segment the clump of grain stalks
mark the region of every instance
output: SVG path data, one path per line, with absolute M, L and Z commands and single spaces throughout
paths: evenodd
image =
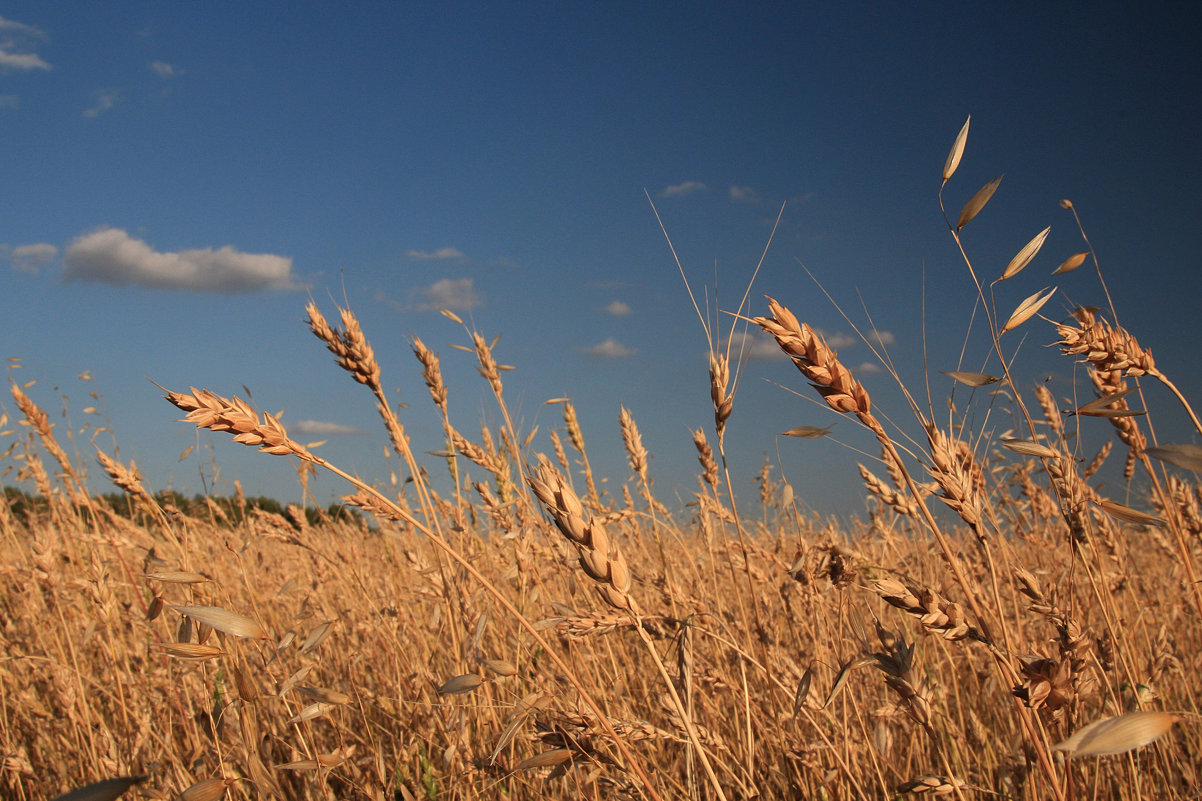
M 987 351 L 943 372 L 971 398 L 940 413 L 913 396 L 890 359 L 881 359 L 905 395 L 913 425 L 881 411 L 837 351 L 778 298 L 756 312 L 746 293 L 731 317 L 770 334 L 831 414 L 861 430 L 878 462 L 859 465 L 870 519 L 840 527 L 797 512 L 793 487 L 760 471 L 760 513 L 748 514 L 727 468 L 728 422 L 736 417 L 740 353 L 698 309 L 711 355 L 696 391 L 709 391 L 714 415 L 689 432 L 699 465 L 694 505 L 675 511 L 657 498 L 635 410 L 615 409 L 631 475 L 611 489 L 594 476 L 575 405 L 562 397 L 563 429 L 549 432 L 550 454 L 538 453 L 509 410 L 498 345 L 448 311 L 496 406 L 495 426 L 454 422 L 440 355 L 417 337 L 410 342 L 444 440 L 432 461 L 414 452 L 367 334 L 348 308 L 332 323 L 310 302 L 307 327 L 369 394 L 406 475 L 388 491 L 346 472 L 291 436 L 280 418 L 205 388 L 165 392 L 190 424 L 347 481 L 343 510 L 253 508 L 244 496 L 187 499 L 149 492 L 134 464 L 97 450 L 97 464 L 123 494 L 106 500 L 87 494 L 87 461 L 73 460 L 30 385 L 13 385 L 14 419 L 0 415 L 15 479 L 0 503 L 0 779 L 6 799 L 360 799 L 514 798 L 873 799 L 915 794 L 1033 799 L 1194 798 L 1199 781 L 1197 709 L 1202 600 L 1196 570 L 1202 532 L 1200 461 L 1189 445 L 1157 442 L 1138 382 L 1161 382 L 1190 407 L 1146 345 L 1121 326 L 1098 267 L 1104 310 L 1079 308 L 1061 322 L 1044 317 L 1055 288 L 1009 292 L 1052 241 L 1046 228 L 1025 243 L 992 284 L 979 279 L 967 239 L 1002 184 L 995 178 L 970 197 L 946 228 L 975 286 Z M 1083 404 L 1021 379 L 1011 332 L 1022 327 L 1051 344 L 1089 378 Z M 1099 483 L 1116 442 L 1126 453 L 1127 490 Z M 939 205 L 966 152 L 967 122 L 943 167 Z M 984 423 L 1000 394 L 1009 399 L 1007 432 Z M 1087 248 L 1062 260 L 1058 276 L 1096 261 Z M 789 428 L 798 441 L 829 434 L 830 426 Z M 1083 441 L 1105 441 L 1083 456 Z

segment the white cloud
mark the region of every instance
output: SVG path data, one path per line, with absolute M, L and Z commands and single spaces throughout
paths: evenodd
M 36 46 L 35 41 L 43 41 L 47 38 L 42 31 L 35 27 L 0 17 L 0 71 L 13 71 L 50 70 L 51 66 L 32 51 Z
M 452 247 L 444 247 L 437 250 L 429 252 L 414 250 L 407 251 L 406 256 L 411 259 L 420 260 L 440 260 L 461 259 L 465 258 L 465 254 L 456 248 Z
M 839 350 L 853 347 L 861 342 L 858 336 L 851 335 L 840 332 L 832 334 L 827 334 L 824 332 L 819 332 L 827 345 L 832 348 Z
M 683 196 L 707 189 L 704 183 L 693 181 L 686 181 L 679 184 L 672 185 L 665 188 L 661 193 L 661 197 L 666 197 Z
M 584 350 L 588 355 L 600 358 L 622 358 L 634 355 L 638 351 L 626 347 L 615 339 L 611 337 L 600 343 Z
M 761 361 L 778 361 L 788 359 L 787 355 L 780 348 L 772 336 L 762 333 L 737 331 L 731 341 L 731 357 L 732 361 L 740 357 Z
M 287 425 L 288 430 L 292 432 L 321 436 L 338 435 L 360 435 L 368 433 L 366 430 L 351 426 L 332 422 L 313 420 L 300 420 Z
M 880 373 L 882 369 L 879 363 L 873 362 L 865 362 L 856 367 L 854 373 L 857 374 L 871 374 Z
M 159 253 L 145 242 L 132 237 L 121 229 L 103 228 L 76 238 L 66 249 L 64 281 L 96 281 L 119 285 L 135 284 L 154 288 L 232 293 L 271 289 L 299 289 L 293 278 L 291 258 L 270 254 L 254 254 L 241 252 L 230 246 Z
M 416 311 L 436 311 L 444 308 L 455 311 L 467 311 L 482 305 L 484 299 L 474 290 L 472 277 L 459 279 L 442 279 L 427 287 L 416 290 L 413 294 L 417 296 Z
M 615 316 L 627 316 L 633 313 L 632 308 L 624 302 L 615 299 L 603 308 L 609 314 Z
M 869 334 L 869 339 L 874 345 L 889 346 L 895 344 L 895 335 L 891 332 L 874 329 Z
M 92 118 L 96 117 L 112 108 L 120 97 L 120 90 L 111 88 L 96 90 L 93 94 L 93 105 L 81 113 L 85 117 Z
M 52 244 L 44 243 L 37 243 L 9 248 L 5 246 L 0 246 L 0 254 L 9 259 L 13 268 L 19 271 L 31 274 L 37 274 L 41 267 L 52 261 L 58 255 L 58 248 Z
M 758 194 L 754 188 L 747 186 L 739 186 L 731 185 L 729 188 L 730 197 L 734 200 L 739 201 L 756 201 L 759 199 Z
M 155 73 L 161 78 L 165 79 L 169 79 L 183 74 L 183 70 L 168 63 L 161 61 L 155 61 L 148 64 L 149 69 Z
M 38 55 L 30 53 L 26 54 L 12 53 L 0 46 L 0 69 L 6 70 L 20 70 L 25 71 L 37 69 L 50 69 L 50 65 L 41 59 Z

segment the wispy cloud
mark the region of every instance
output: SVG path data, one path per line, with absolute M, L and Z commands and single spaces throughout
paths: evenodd
M 484 300 L 474 289 L 472 277 L 459 279 L 442 279 L 427 287 L 414 290 L 411 294 L 416 300 L 413 307 L 418 311 L 436 311 L 444 308 L 455 311 L 468 311 L 482 305 Z
M 0 95 L 0 108 L 9 108 L 14 109 L 19 108 L 20 103 L 18 95 L 6 94 L 4 95 Z
M 787 355 L 780 349 L 773 337 L 762 333 L 740 332 L 735 333 L 731 341 L 731 360 L 737 359 L 741 353 L 743 357 L 753 360 L 764 361 L 778 361 L 786 359 Z
M 677 197 L 686 195 L 705 190 L 707 186 L 703 183 L 694 181 L 687 181 L 666 187 L 660 194 L 661 197 Z
M 153 61 L 148 65 L 149 69 L 161 78 L 165 79 L 170 79 L 183 74 L 183 70 L 166 62 L 160 61 Z
M 35 275 L 39 272 L 41 268 L 52 261 L 58 255 L 58 247 L 44 242 L 13 247 L 0 246 L 0 256 L 8 259 L 15 270 Z
M 760 200 L 758 194 L 754 188 L 747 186 L 739 186 L 731 185 L 729 189 L 730 198 L 737 201 L 751 202 Z
M 270 289 L 296 289 L 300 286 L 294 281 L 291 258 L 270 254 L 254 254 L 242 252 L 230 246 L 167 252 L 156 251 L 145 242 L 117 228 L 103 228 L 76 238 L 65 251 L 64 280 L 102 282 L 117 285 L 138 285 L 163 289 L 233 293 Z
M 632 308 L 626 303 L 615 299 L 603 308 L 609 314 L 615 316 L 627 316 L 633 313 Z
M 611 337 L 598 344 L 585 349 L 585 353 L 591 356 L 599 358 L 623 358 L 633 356 L 637 351 L 623 345 L 614 338 Z
M 93 94 L 93 105 L 83 111 L 82 115 L 88 118 L 92 118 L 96 117 L 112 108 L 120 97 L 120 90 L 113 88 L 95 90 Z
M 864 343 L 859 335 L 848 334 L 840 332 L 829 334 L 820 332 L 826 344 L 835 349 L 847 349 Z M 893 332 L 874 329 L 870 329 L 866 335 L 870 343 L 875 347 L 892 345 L 896 341 Z
M 39 42 L 47 38 L 41 30 L 33 26 L 0 17 L 0 71 L 19 71 L 48 70 L 52 67 L 33 51 Z
M 299 420 L 288 424 L 288 430 L 296 432 L 311 435 L 325 436 L 338 435 L 361 435 L 369 433 L 367 430 L 347 425 L 332 422 L 313 420 Z
M 465 254 L 454 247 L 443 247 L 433 251 L 428 251 L 411 250 L 407 251 L 406 256 L 411 259 L 418 260 L 442 260 L 461 259 L 465 258 Z
M 855 374 L 872 374 L 879 373 L 883 370 L 878 362 L 862 362 L 855 370 Z
M 837 350 L 841 350 L 853 347 L 861 342 L 858 336 L 848 334 L 841 332 L 837 332 L 832 334 L 821 331 L 818 332 L 823 340 L 828 346 Z

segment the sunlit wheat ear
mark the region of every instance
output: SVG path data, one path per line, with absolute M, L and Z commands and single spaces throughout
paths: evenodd
M 968 444 L 960 440 L 951 438 L 941 432 L 935 424 L 931 423 L 925 426 L 930 446 L 932 465 L 928 470 L 940 488 L 940 499 L 959 514 L 978 536 L 982 536 L 981 521 L 981 497 L 985 482 L 983 472 L 977 463 Z
M 1096 721 L 1080 729 L 1071 736 L 1052 747 L 1071 756 L 1098 756 L 1120 754 L 1150 744 L 1166 733 L 1179 718 L 1171 713 L 1151 711 L 1141 711 Z
M 893 579 L 873 579 L 868 582 L 869 587 L 889 604 L 918 618 L 924 629 L 949 641 L 955 641 L 967 638 L 984 641 L 984 637 L 967 622 L 967 617 L 959 604 L 947 602 L 931 588 L 912 586 Z
M 800 323 L 791 311 L 769 296 L 769 305 L 772 316 L 752 318 L 754 322 L 774 337 L 782 350 L 791 357 L 794 363 L 835 411 L 855 414 L 859 420 L 872 430 L 883 435 L 883 428 L 871 413 L 871 403 L 867 392 L 838 358 L 837 353 L 826 344 L 809 325 Z
M 97 458 L 103 468 L 115 485 L 136 497 L 153 503 L 153 499 L 145 489 L 142 483 L 142 476 L 133 462 L 127 467 L 113 459 L 102 451 L 97 450 Z
M 625 448 L 627 452 L 632 470 L 641 481 L 647 481 L 647 451 L 643 445 L 640 432 L 632 415 L 624 406 L 620 410 L 619 422 Z
M 709 486 L 716 489 L 718 478 L 718 469 L 712 448 L 709 444 L 703 429 L 699 428 L 692 432 L 695 446 L 698 452 L 698 459 L 703 471 L 702 477 Z
M 1079 307 L 1073 312 L 1078 325 L 1065 323 L 1057 325 L 1057 331 L 1062 338 L 1059 344 L 1066 355 L 1081 355 L 1097 369 L 1104 371 L 1123 370 L 1127 376 L 1134 377 L 1158 373 L 1150 350 L 1145 350 L 1125 329 L 1112 327 L 1106 320 L 1096 317 L 1093 311 Z
M 306 307 L 308 315 L 308 325 L 315 335 L 327 345 L 327 349 L 337 357 L 337 363 L 353 375 L 356 381 L 366 385 L 374 391 L 380 390 L 380 367 L 356 317 L 350 309 L 339 309 L 343 326 L 342 330 L 331 328 L 314 303 L 309 302 Z
M 960 779 L 938 775 L 926 775 L 897 786 L 896 791 L 901 794 L 915 794 L 950 795 L 960 789 L 966 788 L 966 783 Z
M 602 596 L 613 607 L 639 613 L 638 605 L 630 595 L 631 575 L 626 561 L 615 542 L 611 541 L 604 527 L 598 520 L 585 521 L 582 503 L 559 473 L 546 458 L 540 455 L 538 465 L 528 479 L 531 488 L 553 519 L 561 533 L 577 547 L 582 569 L 599 584 Z
M 710 364 L 709 368 L 711 387 L 711 398 L 713 403 L 715 418 L 715 430 L 720 443 L 724 440 L 726 423 L 733 410 L 733 394 L 729 391 L 730 377 L 729 359 L 723 354 L 710 355 Z
M 423 366 L 423 377 L 428 388 L 432 399 L 437 407 L 445 413 L 447 412 L 447 389 L 443 380 L 439 357 L 428 348 L 420 338 L 414 337 L 412 341 L 412 347 L 415 354 Z
M 1202 434 L 1202 425 L 1184 396 L 1165 374 L 1156 367 L 1151 351 L 1140 346 L 1135 337 L 1122 328 L 1113 326 L 1089 309 L 1078 306 L 1074 313 L 1077 325 L 1067 323 L 1057 324 L 1057 331 L 1061 338 L 1059 344 L 1066 355 L 1080 355 L 1096 370 L 1103 373 L 1119 372 L 1127 377 L 1153 376 L 1173 392 L 1188 414 L 1196 429 Z
M 208 391 L 191 388 L 191 394 L 167 391 L 166 400 L 187 413 L 184 422 L 195 423 L 198 428 L 234 433 L 234 441 L 256 447 L 261 451 L 275 455 L 295 455 L 312 462 L 314 458 L 309 451 L 289 438 L 282 424 L 272 414 L 264 413 L 262 421 L 250 406 L 236 397 L 229 399 Z

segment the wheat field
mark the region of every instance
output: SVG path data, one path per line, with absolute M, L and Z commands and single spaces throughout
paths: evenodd
M 0 532 L 0 789 L 10 799 L 706 799 L 889 799 L 914 794 L 1007 799 L 1193 799 L 1199 786 L 1200 502 L 1197 450 L 1155 441 L 1139 387 L 1153 381 L 1169 388 L 1197 426 L 1188 402 L 1136 337 L 1117 324 L 1122 306 L 1098 280 L 1099 308 L 1080 308 L 1058 323 L 1042 314 L 1049 292 L 998 311 L 960 236 L 998 188 L 993 181 L 972 197 L 947 230 L 979 290 L 996 374 L 949 370 L 965 406 L 1005 391 L 1014 414 L 1010 432 L 996 438 L 963 425 L 966 411 L 935 413 L 918 400 L 886 417 L 824 339 L 789 310 L 789 299 L 748 302 L 735 318 L 772 337 L 835 417 L 865 428 L 880 450 L 858 468 L 873 513 L 850 527 L 799 511 L 793 488 L 763 471 L 755 500 L 734 494 L 725 459 L 726 420 L 739 413 L 731 338 L 706 325 L 713 423 L 692 434 L 699 465 L 692 503 L 673 509 L 655 495 L 635 410 L 621 409 L 620 428 L 631 471 L 600 492 L 571 399 L 553 399 L 563 413 L 549 453 L 536 453 L 509 413 L 501 366 L 486 336 L 464 324 L 465 339 L 496 402 L 496 425 L 452 422 L 438 356 L 418 338 L 410 343 L 432 405 L 446 438 L 443 452 L 414 454 L 366 333 L 348 308 L 332 323 L 310 302 L 308 329 L 377 404 L 386 438 L 410 479 L 396 493 L 342 472 L 244 400 L 201 389 L 168 389 L 164 396 L 195 426 L 348 481 L 343 508 L 270 510 L 242 496 L 186 499 L 146 490 L 136 468 L 101 452 L 73 462 L 46 415 L 16 383 L 0 429 L 8 440 Z M 1022 325 L 1089 376 L 1075 408 L 1023 374 L 1005 334 Z M 1131 497 L 1104 498 L 1093 480 L 1107 462 L 1122 463 Z M 1040 249 L 1046 230 L 1015 256 L 996 283 L 1017 276 Z M 94 496 L 83 477 L 97 463 L 120 492 Z M 964 153 L 966 122 L 942 170 L 947 185 Z M 1088 249 L 1065 260 L 1058 273 L 1098 263 Z M 1085 429 L 1105 441 L 1097 452 L 1079 453 Z M 913 415 L 905 432 L 881 421 Z

